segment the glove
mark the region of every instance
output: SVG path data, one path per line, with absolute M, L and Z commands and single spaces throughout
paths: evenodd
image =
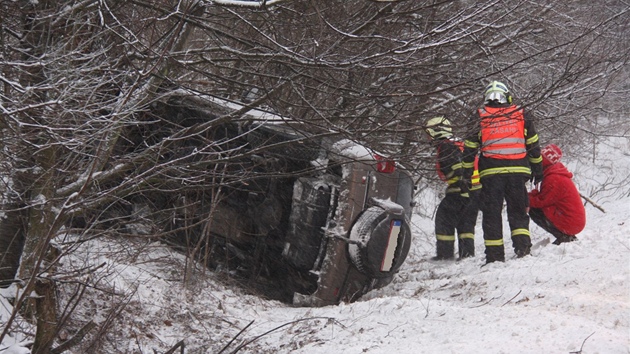
M 535 185 L 537 185 L 542 182 L 544 176 L 536 174 L 532 174 L 530 178 L 530 182 L 534 184 Z
M 468 176 L 467 178 L 465 177 L 462 178 L 466 179 L 468 181 L 469 181 L 471 177 L 474 173 L 474 169 L 472 168 L 464 168 L 463 171 L 463 176 Z
M 530 182 L 531 182 L 535 185 L 536 185 L 542 182 L 543 178 L 543 173 L 541 164 L 536 164 L 531 166 L 532 173 L 530 177 Z
M 460 195 L 467 197 L 468 197 L 468 193 L 470 189 L 468 180 L 467 180 L 464 178 L 460 178 L 460 179 L 458 182 L 458 186 L 460 189 Z

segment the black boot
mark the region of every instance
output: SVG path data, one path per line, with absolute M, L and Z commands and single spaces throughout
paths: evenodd
M 437 255 L 434 257 L 430 259 L 434 260 L 445 260 L 454 259 L 454 241 L 444 241 L 438 240 L 436 243 L 436 247 Z
M 504 262 L 505 260 L 504 247 L 502 246 L 486 246 L 485 255 L 486 253 L 486 264 L 496 262 Z
M 531 253 L 531 245 L 532 247 L 531 239 L 529 235 L 516 235 L 512 237 L 512 241 L 517 258 L 523 258 Z
M 517 258 L 522 258 L 528 255 L 530 255 L 531 251 L 531 249 L 530 247 L 526 247 L 528 248 L 520 249 L 515 250 L 515 255 L 516 253 Z
M 474 257 L 475 255 L 475 250 L 474 239 L 468 238 L 464 239 L 460 239 L 458 242 L 459 250 L 459 259 L 467 258 L 468 257 Z
M 555 238 L 557 239 L 552 243 L 559 246 L 561 243 L 570 242 L 577 240 L 578 239 L 574 236 L 566 235 L 561 235 Z

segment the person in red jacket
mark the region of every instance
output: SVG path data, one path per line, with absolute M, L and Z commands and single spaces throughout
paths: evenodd
M 572 180 L 573 174 L 559 161 L 562 156 L 562 150 L 557 146 L 551 143 L 541 150 L 543 169 L 543 178 L 539 189 L 532 190 L 529 194 L 530 207 L 529 212 L 530 218 L 539 226 L 556 237 L 554 244 L 558 245 L 564 242 L 570 242 L 577 239 L 575 235 L 584 229 L 586 220 L 585 209 L 578 191 Z

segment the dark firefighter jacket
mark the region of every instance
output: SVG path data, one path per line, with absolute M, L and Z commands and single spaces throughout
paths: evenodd
M 481 178 L 488 176 L 503 174 L 521 174 L 528 177 L 532 175 L 532 169 L 535 174 L 542 175 L 542 159 L 538 136 L 533 122 L 527 113 L 523 112 L 522 108 L 515 105 L 504 104 L 496 107 L 486 106 L 478 111 L 480 123 L 475 132 L 466 139 L 464 143 L 463 166 L 465 170 L 464 177 L 468 178 L 472 175 L 476 153 L 481 150 L 478 166 Z
M 463 142 L 454 138 L 438 139 L 434 142 L 437 150 L 437 156 L 436 169 L 441 179 L 447 182 L 447 186 L 446 193 L 461 193 L 461 189 L 459 182 L 464 174 L 462 155 L 463 151 Z M 481 188 L 478 173 L 475 167 L 472 177 L 472 186 L 468 189 L 473 190 L 477 190 Z

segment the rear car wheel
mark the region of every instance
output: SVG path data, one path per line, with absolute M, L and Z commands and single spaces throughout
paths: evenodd
M 350 238 L 353 242 L 349 244 L 348 251 L 353 264 L 363 273 L 373 278 L 385 278 L 393 276 L 403 263 L 408 253 L 411 243 L 411 233 L 409 225 L 404 215 L 391 214 L 379 206 L 374 206 L 365 210 L 359 217 L 350 231 Z

